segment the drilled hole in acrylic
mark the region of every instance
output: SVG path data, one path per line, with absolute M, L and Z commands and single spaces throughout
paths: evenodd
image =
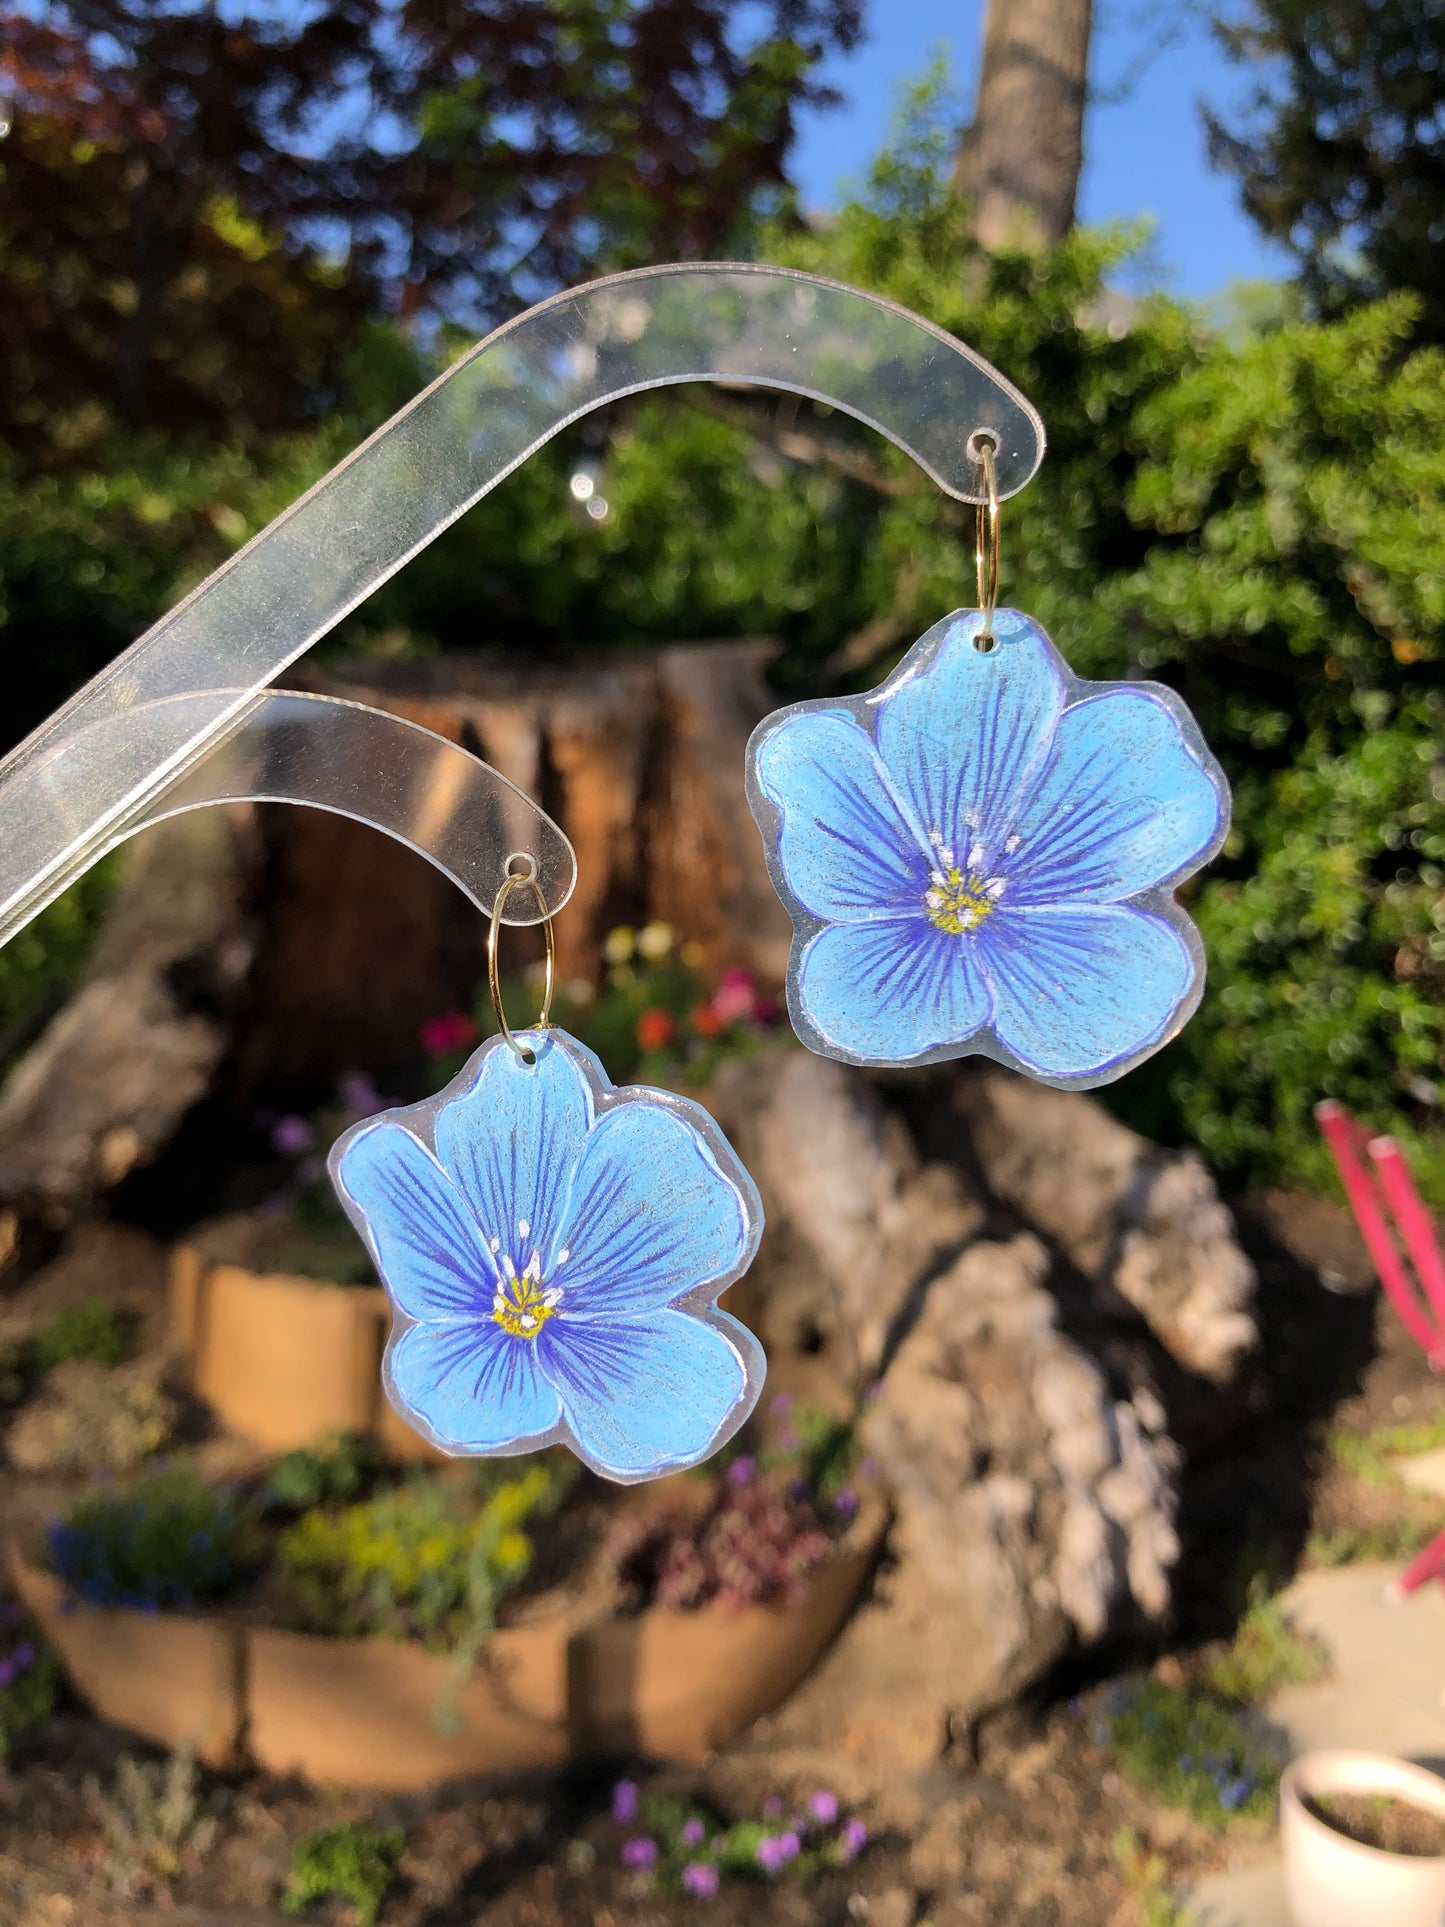
M 997 645 L 997 639 L 991 630 L 981 630 L 974 637 L 974 649 L 980 653 L 990 653 L 994 651 Z
M 971 461 L 981 465 L 985 451 L 998 455 L 999 446 L 998 438 L 991 430 L 979 428 L 973 431 L 966 442 L 965 451 Z
M 524 881 L 535 882 L 538 874 L 538 867 L 536 859 L 530 852 L 514 851 L 507 859 L 505 875 Z

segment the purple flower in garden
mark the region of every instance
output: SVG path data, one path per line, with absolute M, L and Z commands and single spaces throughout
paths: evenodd
M 755 1460 L 750 1455 L 743 1455 L 734 1461 L 728 1468 L 726 1476 L 728 1484 L 734 1488 L 740 1488 L 749 1484 L 755 1475 L 756 1467 Z
M 858 1504 L 857 1493 L 850 1488 L 846 1487 L 839 1491 L 834 1500 L 834 1508 L 838 1515 L 844 1519 L 851 1518 L 857 1510 Z
M 694 1862 L 687 1865 L 682 1872 L 682 1882 L 685 1892 L 694 1897 L 709 1899 L 715 1897 L 719 1888 L 719 1874 L 716 1867 L 703 1863 Z
M 11 1657 L 12 1663 L 17 1671 L 23 1671 L 34 1663 L 36 1656 L 35 1650 L 32 1645 L 27 1642 L 17 1647 Z
M 839 1808 L 837 1797 L 831 1792 L 826 1790 L 819 1790 L 812 1794 L 808 1801 L 808 1809 L 814 1820 L 823 1825 L 830 1825 L 837 1819 Z
M 856 1858 L 867 1843 L 868 1835 L 866 1826 L 856 1818 L 850 1818 L 845 1822 L 838 1843 L 838 1856 L 841 1863 L 847 1864 Z
M 869 1455 L 863 1458 L 858 1467 L 858 1476 L 864 1483 L 871 1483 L 877 1480 L 880 1475 L 881 1469 L 880 1463 L 876 1457 Z
M 777 1844 L 780 1860 L 785 1863 L 797 1857 L 801 1849 L 801 1842 L 796 1831 L 790 1828 L 777 1838 Z
M 680 1843 L 689 1847 L 700 1845 L 706 1837 L 706 1829 L 702 1820 L 695 1817 L 686 1821 L 681 1828 L 678 1836 Z
M 793 1395 L 787 1392 L 779 1392 L 772 1399 L 770 1403 L 770 1411 L 774 1417 L 782 1418 L 790 1411 L 794 1402 Z
M 612 1795 L 612 1818 L 619 1824 L 629 1824 L 636 1819 L 639 1806 L 637 1785 L 629 1780 L 620 1780 L 614 1787 Z
M 0 1688 L 8 1687 L 13 1681 L 16 1670 L 13 1660 L 8 1659 L 0 1660 Z
M 657 1860 L 659 1851 L 656 1842 L 648 1836 L 635 1836 L 625 1841 L 621 1853 L 621 1859 L 624 1866 L 636 1869 L 646 1869 L 652 1867 Z
M 340 1079 L 337 1089 L 338 1097 L 347 1110 L 358 1118 L 371 1117 L 387 1107 L 387 1100 L 379 1091 L 372 1078 L 367 1073 L 354 1073 Z
M 784 1803 L 780 1796 L 771 1795 L 764 1799 L 762 1806 L 762 1813 L 764 1818 L 773 1819 L 781 1816 L 784 1810 Z
M 271 1143 L 275 1151 L 285 1156 L 296 1157 L 311 1149 L 315 1141 L 315 1135 L 311 1124 L 304 1118 L 294 1115 L 287 1115 L 278 1119 L 271 1129 Z
M 759 1864 L 770 1877 L 776 1877 L 782 1870 L 785 1858 L 782 1852 L 780 1840 L 773 1836 L 764 1836 L 758 1843 L 756 1849 L 756 1857 Z

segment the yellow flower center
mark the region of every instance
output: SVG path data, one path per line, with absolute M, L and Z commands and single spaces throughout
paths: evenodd
M 509 1255 L 502 1258 L 504 1277 L 494 1293 L 492 1312 L 493 1320 L 512 1337 L 534 1340 L 547 1320 L 556 1312 L 563 1294 L 559 1288 L 544 1289 L 538 1257 L 534 1254 L 520 1278 Z
M 966 873 L 953 865 L 945 872 L 934 872 L 924 900 L 928 916 L 934 926 L 951 935 L 961 935 L 977 927 L 997 906 L 994 896 L 988 893 L 988 879 L 972 870 Z

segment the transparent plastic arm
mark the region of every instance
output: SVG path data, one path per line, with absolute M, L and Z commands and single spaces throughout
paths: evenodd
M 568 837 L 523 792 L 470 752 L 406 718 L 341 699 L 289 691 L 266 691 L 248 700 L 234 729 L 135 822 L 112 838 L 112 846 L 139 827 L 203 806 L 268 800 L 313 806 L 369 824 L 415 850 L 448 876 L 488 916 L 510 866 L 536 880 L 549 905 L 565 902 L 576 882 L 575 856 Z M 536 924 L 543 918 L 531 891 L 510 894 L 501 919 L 507 925 Z M 171 700 L 183 705 L 199 699 L 184 697 Z
M 647 270 L 600 280 L 542 303 L 485 339 L 189 595 L 0 763 L 0 944 L 100 855 L 148 818 L 165 793 L 238 725 L 255 697 L 359 602 L 564 426 L 608 401 L 655 387 L 708 379 L 778 388 L 833 404 L 891 439 L 957 500 L 975 501 L 978 473 L 969 438 L 980 430 L 994 437 L 1000 495 L 1021 489 L 1043 459 L 1043 426 L 1025 399 L 965 345 L 891 302 L 817 277 L 763 266 L 699 264 Z

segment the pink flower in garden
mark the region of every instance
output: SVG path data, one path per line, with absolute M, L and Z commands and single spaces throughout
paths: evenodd
M 770 1819 L 780 1817 L 784 1810 L 784 1803 L 778 1795 L 770 1795 L 763 1802 L 762 1811 L 763 1816 Z
M 723 974 L 712 1000 L 712 1009 L 723 1025 L 747 1020 L 754 1015 L 757 1002 L 756 987 L 751 973 L 744 969 L 732 969 Z
M 837 1819 L 839 1808 L 837 1797 L 830 1791 L 820 1790 L 809 1796 L 808 1805 L 811 1815 L 819 1824 L 830 1825 Z
M 694 1817 L 686 1821 L 680 1829 L 678 1838 L 681 1844 L 689 1846 L 701 1845 L 706 1836 L 706 1827 L 701 1819 Z
M 654 1865 L 658 1857 L 658 1847 L 654 1840 L 646 1836 L 636 1836 L 626 1841 L 622 1849 L 621 1858 L 624 1865 L 634 1869 L 647 1869 Z
M 751 1456 L 743 1455 L 734 1461 L 728 1468 L 726 1475 L 727 1483 L 734 1488 L 744 1487 L 752 1481 L 756 1470 L 755 1460 Z
M 315 1142 L 314 1129 L 304 1117 L 288 1115 L 278 1119 L 271 1130 L 271 1142 L 274 1149 L 284 1156 L 296 1157 L 309 1150 Z
M 691 1896 L 710 1899 L 716 1896 L 719 1886 L 719 1873 L 715 1867 L 704 1863 L 690 1863 L 683 1869 L 682 1882 L 685 1891 Z
M 629 1780 L 620 1780 L 614 1787 L 612 1797 L 612 1818 L 619 1824 L 629 1824 L 636 1819 L 639 1807 L 638 1789 L 635 1783 Z
M 369 1073 L 359 1072 L 349 1074 L 340 1079 L 337 1088 L 338 1098 L 347 1111 L 359 1120 L 375 1115 L 387 1107 L 387 1099 L 380 1093 Z
M 465 1012 L 453 1011 L 438 1015 L 423 1025 L 420 1034 L 421 1047 L 431 1056 L 438 1056 L 457 1051 L 467 1051 L 477 1042 L 478 1030 L 474 1020 Z

